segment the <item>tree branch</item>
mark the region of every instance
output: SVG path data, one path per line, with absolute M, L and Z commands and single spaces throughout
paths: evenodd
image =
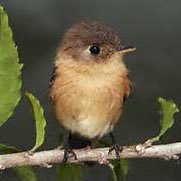
M 0 155 L 0 170 L 2 170 L 8 168 L 22 166 L 37 166 L 50 167 L 55 163 L 61 163 L 64 155 L 64 150 L 60 149 L 55 149 L 53 150 L 43 151 L 32 153 L 30 151 L 17 153 Z M 170 159 L 177 159 L 180 157 L 177 155 L 181 154 L 181 142 L 169 144 L 161 145 L 157 145 L 146 147 L 145 146 L 140 144 L 138 145 L 121 147 L 122 151 L 121 152 L 121 158 L 157 158 L 169 160 Z M 66 162 L 70 163 L 74 162 L 75 163 L 79 163 L 87 161 L 95 161 L 101 163 L 99 164 L 104 164 L 108 163 L 111 159 L 116 159 L 116 156 L 114 152 L 112 152 L 108 154 L 109 149 L 107 146 L 106 148 L 86 149 L 82 149 L 74 150 L 77 156 L 77 160 L 76 160 L 72 157 Z

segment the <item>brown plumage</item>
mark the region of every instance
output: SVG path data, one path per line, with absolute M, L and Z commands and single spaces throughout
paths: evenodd
M 50 85 L 50 96 L 54 113 L 57 119 L 63 127 L 73 133 L 76 133 L 82 136 L 90 139 L 95 138 L 100 138 L 107 133 L 111 131 L 119 119 L 122 112 L 124 98 L 129 96 L 130 92 L 130 81 L 128 78 L 128 71 L 123 62 L 123 54 L 134 49 L 130 48 L 127 49 L 122 47 L 118 36 L 112 29 L 107 26 L 95 21 L 91 22 L 80 22 L 72 26 L 65 34 L 63 38 L 55 60 L 55 67 L 52 79 Z

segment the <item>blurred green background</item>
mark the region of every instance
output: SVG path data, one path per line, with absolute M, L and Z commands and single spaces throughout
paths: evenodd
M 130 76 L 133 83 L 133 93 L 131 98 L 127 101 L 121 123 L 115 128 L 114 133 L 116 138 L 120 144 L 124 145 L 135 144 L 143 141 L 157 133 L 159 128 L 159 120 L 157 98 L 160 96 L 173 99 L 179 106 L 181 103 L 181 86 L 180 81 L 181 73 L 180 69 L 181 65 L 181 24 L 179 19 L 181 18 L 181 1 L 177 0 L 172 1 L 168 0 L 98 0 L 33 0 L 29 1 L 21 0 L 0 0 L 0 4 L 4 7 L 10 18 L 10 23 L 14 33 L 14 38 L 18 48 L 21 61 L 24 65 L 23 72 L 23 91 L 27 90 L 30 91 L 39 98 L 45 110 L 45 115 L 47 119 L 48 123 L 45 143 L 42 149 L 51 149 L 56 147 L 59 133 L 62 132 L 58 123 L 54 120 L 50 110 L 50 105 L 48 101 L 48 85 L 52 70 L 56 49 L 66 28 L 78 19 L 83 18 L 95 19 L 105 23 L 111 26 L 120 34 L 123 44 L 128 45 L 133 45 L 137 47 L 137 51 L 127 56 L 126 57 L 126 64 L 130 71 Z M 14 114 L 4 126 L 0 129 L 0 142 L 15 146 L 20 148 L 29 149 L 33 144 L 35 134 L 34 124 L 29 111 L 27 102 L 23 97 Z M 160 181 L 181 180 L 181 166 L 179 162 L 148 159 L 134 159 L 130 161 L 130 169 L 127 177 L 127 181 L 139 180 L 140 181 Z M 97 166 L 93 167 L 85 167 L 82 181 L 88 181 L 93 179 L 98 180 L 111 180 L 111 173 L 109 169 L 104 166 Z M 176 141 L 181 141 L 181 127 L 180 116 L 177 114 L 177 121 L 171 130 L 164 136 L 163 141 L 165 143 Z M 37 168 L 39 180 L 46 181 L 55 180 L 55 169 Z M 19 181 L 11 170 L 7 170 L 0 173 L 0 180 L 5 181 Z

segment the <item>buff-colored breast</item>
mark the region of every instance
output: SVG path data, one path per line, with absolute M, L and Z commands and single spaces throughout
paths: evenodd
M 110 61 L 109 63 L 97 64 L 80 64 L 80 62 L 74 62 L 70 60 L 65 62 L 60 59 L 56 62 L 57 69 L 56 70 L 56 78 L 54 81 L 50 91 L 50 96 L 52 100 L 53 108 L 56 117 L 63 127 L 74 133 L 77 133 L 88 138 L 101 137 L 113 129 L 114 126 L 120 116 L 122 111 L 123 99 L 125 96 L 129 95 L 130 87 L 130 83 L 127 77 L 127 70 L 123 63 L 116 61 Z

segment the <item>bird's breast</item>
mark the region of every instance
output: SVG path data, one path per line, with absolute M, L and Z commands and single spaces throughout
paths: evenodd
M 78 133 L 88 138 L 101 137 L 112 129 L 114 125 L 117 121 L 120 115 L 122 110 L 122 106 L 124 91 L 124 85 L 123 83 L 125 78 L 122 74 L 123 68 L 121 72 L 121 66 L 120 69 L 120 73 L 115 67 L 115 72 L 113 71 L 110 73 L 109 71 L 100 73 L 93 70 L 89 73 L 85 72 L 83 74 L 79 68 L 79 71 L 71 69 L 61 70 L 59 74 L 52 87 L 51 94 L 54 110 L 56 117 L 59 121 L 64 127 L 72 132 Z

